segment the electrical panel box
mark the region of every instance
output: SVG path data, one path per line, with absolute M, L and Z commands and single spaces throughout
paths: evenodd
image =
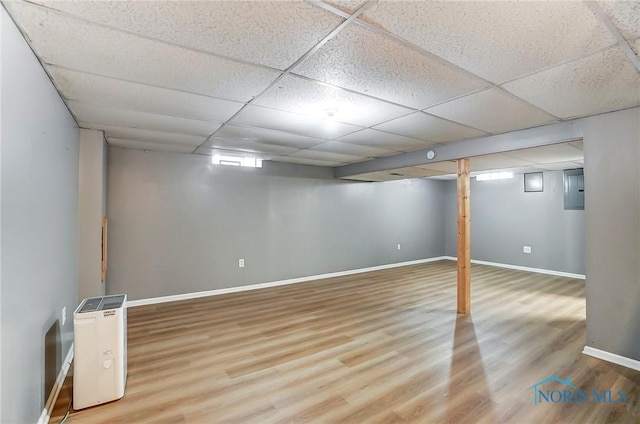
M 584 181 L 583 168 L 575 169 L 564 170 L 564 210 L 584 210 Z

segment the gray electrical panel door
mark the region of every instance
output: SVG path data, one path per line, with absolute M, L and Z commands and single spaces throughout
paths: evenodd
M 564 210 L 584 210 L 584 180 L 583 169 L 576 169 L 564 170 Z

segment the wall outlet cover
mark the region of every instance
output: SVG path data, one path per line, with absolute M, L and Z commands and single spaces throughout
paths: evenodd
M 531 246 L 523 246 L 523 253 L 530 254 L 532 251 Z

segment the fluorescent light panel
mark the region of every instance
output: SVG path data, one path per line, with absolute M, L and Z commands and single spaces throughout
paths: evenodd
M 495 172 L 491 173 L 487 173 L 476 175 L 476 181 L 486 181 L 495 180 L 508 179 L 513 178 L 513 173 L 511 172 Z
M 253 157 L 248 157 L 229 155 L 225 155 L 216 153 L 212 155 L 212 162 L 213 164 L 230 166 L 245 167 L 262 168 L 262 159 L 258 159 Z

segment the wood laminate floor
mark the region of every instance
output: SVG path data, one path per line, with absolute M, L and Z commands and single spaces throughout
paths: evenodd
M 399 422 L 436 423 L 640 423 L 640 373 L 583 355 L 581 351 L 585 343 L 585 281 L 475 265 L 472 269 L 472 315 L 456 315 L 456 264 L 451 261 L 442 261 L 287 286 L 134 308 L 128 310 L 128 380 L 124 399 L 81 411 L 72 411 L 67 423 L 388 423 Z M 614 401 L 619 390 L 626 391 L 628 403 L 534 403 L 532 385 L 551 376 L 570 379 L 579 390 L 612 390 Z M 565 390 L 561 383 L 553 382 L 541 387 L 550 390 Z M 59 402 L 64 410 L 69 398 L 63 394 Z

